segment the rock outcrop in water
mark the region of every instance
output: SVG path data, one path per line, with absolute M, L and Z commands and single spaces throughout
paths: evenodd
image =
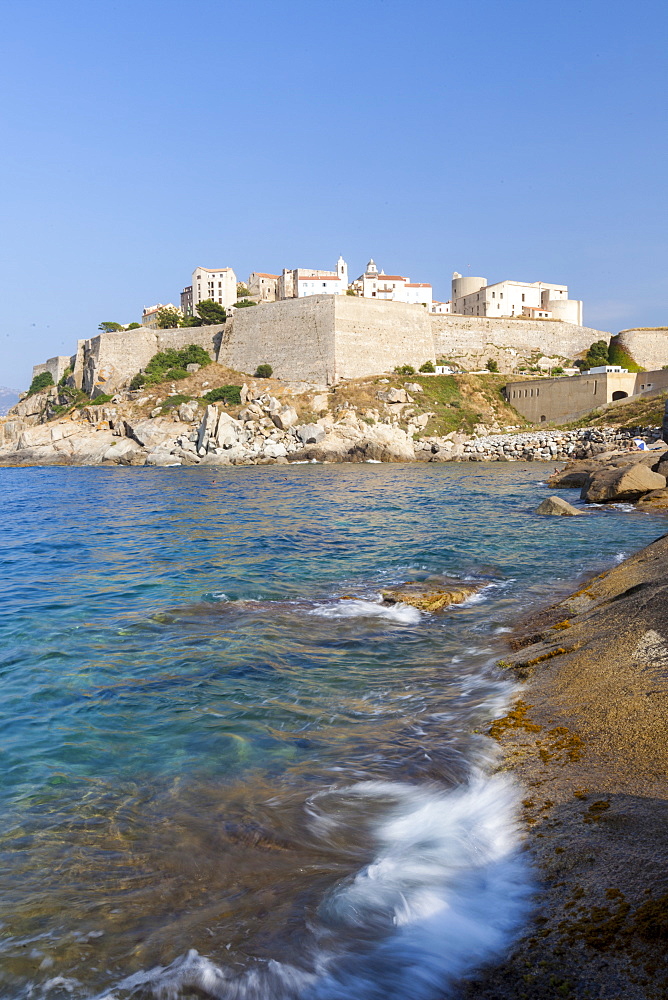
M 554 496 L 545 499 L 536 509 L 536 513 L 544 515 L 557 516 L 577 516 L 583 513 L 559 496 Z
M 417 582 L 411 582 L 385 589 L 381 592 L 383 600 L 390 604 L 402 603 L 408 604 L 423 611 L 432 612 L 439 611 L 454 604 L 460 604 L 479 592 L 483 586 L 483 582 L 464 582 L 460 580 L 439 577 Z
M 629 452 L 616 451 L 603 453 L 596 458 L 585 462 L 574 461 L 548 479 L 548 485 L 559 488 L 581 488 L 581 499 L 589 503 L 626 502 L 635 502 L 652 493 L 659 494 L 656 498 L 657 505 L 661 504 L 661 492 L 667 487 L 668 463 L 665 456 L 668 451 L 668 445 L 658 441 L 646 452 L 635 451 Z

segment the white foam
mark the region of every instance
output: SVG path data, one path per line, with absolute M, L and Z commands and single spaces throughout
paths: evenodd
M 454 982 L 484 962 L 503 956 L 527 918 L 531 892 L 531 874 L 519 848 L 515 816 L 519 794 L 511 782 L 499 776 L 479 780 L 453 791 L 385 782 L 365 782 L 316 794 L 308 803 L 308 822 L 316 837 L 331 844 L 339 839 L 343 825 L 352 833 L 366 828 L 377 848 L 372 862 L 324 897 L 313 920 L 305 970 L 275 961 L 257 963 L 239 976 L 191 950 L 168 966 L 133 975 L 96 1000 L 119 1000 L 147 990 L 158 1000 L 175 1000 L 191 989 L 216 1000 L 437 1000 Z
M 335 604 L 319 605 L 311 610 L 310 614 L 326 618 L 343 618 L 378 617 L 400 624 L 417 624 L 421 619 L 421 614 L 419 610 L 401 602 L 390 605 L 359 599 L 337 601 Z

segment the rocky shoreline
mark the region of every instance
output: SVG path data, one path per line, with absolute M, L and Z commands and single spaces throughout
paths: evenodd
M 454 431 L 442 436 L 424 435 L 428 415 L 411 416 L 405 412 L 406 400 L 386 401 L 385 409 L 404 408 L 403 426 L 399 423 L 400 412 L 358 411 L 351 406 L 330 413 L 327 393 L 314 394 L 308 401 L 310 420 L 304 421 L 293 404 L 261 390 L 243 385 L 240 406 L 210 405 L 204 407 L 196 400 L 154 407 L 148 414 L 141 406 L 147 402 L 141 392 L 128 394 L 114 403 L 90 404 L 53 418 L 49 392 L 20 402 L 0 425 L 0 465 L 103 465 L 170 466 L 283 464 L 290 462 L 461 462 L 564 461 L 589 458 L 614 450 L 634 450 L 633 439 L 639 437 L 650 444 L 662 437 L 660 427 L 627 429 L 609 428 L 549 429 L 511 433 L 489 433 L 482 426 L 473 434 Z
M 526 790 L 523 806 L 528 849 L 536 868 L 539 884 L 536 910 L 528 931 L 507 961 L 477 978 L 464 992 L 472 1000 L 541 1000 L 558 997 L 640 1000 L 668 995 L 668 744 L 666 738 L 668 709 L 668 534 L 519 626 L 500 665 L 526 684 L 509 714 L 495 721 L 488 732 L 504 751 L 502 768 L 516 775 Z

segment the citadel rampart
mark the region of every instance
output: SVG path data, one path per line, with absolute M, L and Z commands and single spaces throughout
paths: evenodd
M 594 342 L 601 339 L 609 340 L 609 333 L 560 321 L 505 318 L 498 319 L 432 314 L 433 336 L 437 356 L 456 362 L 466 368 L 483 366 L 489 356 L 497 361 L 501 372 L 510 372 L 516 369 L 519 361 L 536 354 L 573 360 Z
M 524 319 L 493 319 L 429 314 L 423 306 L 342 295 L 324 295 L 275 302 L 237 311 L 224 325 L 155 331 L 143 327 L 127 332 L 104 334 L 78 343 L 74 377 L 76 385 L 90 394 L 96 388 L 108 393 L 126 383 L 160 350 L 195 343 L 204 347 L 214 359 L 241 372 L 252 374 L 259 364 L 269 363 L 278 379 L 333 384 L 343 378 L 355 378 L 391 371 L 398 365 L 409 364 L 418 369 L 425 361 L 446 358 L 468 368 L 482 368 L 490 356 L 496 360 L 502 372 L 513 372 L 520 364 L 542 355 L 570 359 L 584 352 L 593 341 L 610 337 L 604 332 L 567 323 Z
M 653 370 L 661 368 L 668 363 L 668 328 L 635 328 L 621 331 L 615 339 L 618 346 L 628 353 L 637 364 L 648 370 Z

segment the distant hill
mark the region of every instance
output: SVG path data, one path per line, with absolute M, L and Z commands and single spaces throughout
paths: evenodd
M 18 393 L 8 387 L 0 386 L 0 416 L 6 415 L 10 408 L 18 402 Z

